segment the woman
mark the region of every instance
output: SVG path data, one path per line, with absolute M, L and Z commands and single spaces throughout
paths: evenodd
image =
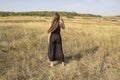
M 64 29 L 65 29 L 64 20 L 62 19 L 60 19 L 60 15 L 57 13 L 56 12 L 53 16 L 53 19 L 50 27 L 48 31 L 49 34 L 48 39 L 49 46 L 48 47 L 48 55 L 50 62 L 51 60 L 51 65 L 49 66 L 53 66 L 53 62 L 56 61 L 61 61 L 63 66 L 64 66 L 64 56 L 62 48 L 62 42 L 60 32 L 61 28 Z

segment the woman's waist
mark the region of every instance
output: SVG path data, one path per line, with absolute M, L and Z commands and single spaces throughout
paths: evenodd
M 52 32 L 52 34 L 56 34 L 59 35 L 61 33 L 59 32 Z
M 61 34 L 59 33 L 52 33 L 51 36 L 61 36 Z

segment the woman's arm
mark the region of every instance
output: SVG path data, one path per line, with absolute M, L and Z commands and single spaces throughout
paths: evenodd
M 65 20 L 61 19 L 60 26 L 62 29 L 65 29 L 65 26 L 64 21 Z
M 51 32 L 50 34 L 49 32 L 48 37 L 48 44 L 50 40 L 50 38 Z

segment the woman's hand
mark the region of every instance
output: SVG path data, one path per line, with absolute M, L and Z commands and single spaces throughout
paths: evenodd
M 61 17 L 60 22 L 61 20 L 60 25 L 63 30 L 64 28 L 65 30 L 65 26 L 64 21 Z
M 64 22 L 64 21 L 61 17 L 61 21 Z
M 49 38 L 48 40 L 48 45 L 49 43 Z

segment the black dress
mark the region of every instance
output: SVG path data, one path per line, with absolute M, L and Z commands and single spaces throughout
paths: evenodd
M 60 27 L 58 24 L 58 26 L 51 34 L 49 42 L 48 51 L 48 56 L 50 61 L 60 61 L 64 62 L 64 56 L 62 47 L 62 43 L 60 31 Z

